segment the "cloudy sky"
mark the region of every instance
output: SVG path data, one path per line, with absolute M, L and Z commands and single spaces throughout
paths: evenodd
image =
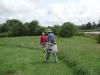
M 78 25 L 85 23 L 94 21 L 97 22 L 98 22 L 99 19 L 100 21 L 100 0 L 0 0 L 0 23 L 4 22 L 8 19 L 18 19 L 24 22 L 29 22 L 33 20 L 38 20 L 42 26 L 51 26 L 55 24 L 61 24 L 65 22 L 68 22 L 69 21 L 74 23 Z

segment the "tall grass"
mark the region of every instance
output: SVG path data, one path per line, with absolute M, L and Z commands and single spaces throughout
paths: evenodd
M 90 38 L 82 37 L 73 37 L 75 38 L 71 38 L 63 39 L 65 38 L 61 39 L 63 38 L 58 38 L 58 42 L 60 51 L 59 54 L 59 58 L 72 68 L 75 72 L 76 73 L 78 74 L 76 75 L 99 75 L 100 73 L 100 59 L 99 61 L 100 55 L 100 47 L 97 43 L 96 45 L 96 40 Z
M 43 52 L 42 54 L 41 46 L 39 44 L 39 37 L 10 37 L 8 38 L 0 38 L 0 46 L 1 44 L 0 49 L 0 75 L 73 75 L 72 71 L 70 71 L 72 70 L 68 68 L 67 65 L 66 65 L 61 61 L 60 60 L 58 64 L 56 64 L 54 62 L 53 56 L 51 56 L 51 57 L 48 64 L 43 63 L 43 62 L 45 58 L 45 54 Z
M 39 37 L 18 37 L 0 38 L 0 71 L 0 75 L 19 75 L 100 75 L 100 46 L 95 39 L 90 38 L 86 37 L 78 36 L 76 36 L 72 38 L 60 38 L 58 37 L 56 38 L 59 51 L 59 53 L 58 55 L 60 60 L 58 64 L 51 63 L 53 62 L 53 58 L 51 56 L 50 63 L 48 64 L 44 64 L 43 61 L 45 57 L 43 53 L 41 53 L 41 48 L 39 44 Z

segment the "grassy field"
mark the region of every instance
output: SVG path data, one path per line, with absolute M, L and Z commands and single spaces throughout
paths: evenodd
M 0 46 L 1 44 L 0 49 L 0 75 L 73 75 L 71 69 L 68 68 L 67 65 L 65 65 L 62 61 L 58 61 L 60 62 L 56 64 L 56 62 L 55 64 L 52 56 L 48 64 L 44 63 L 43 62 L 45 58 L 45 54 L 43 53 L 39 44 L 39 37 L 17 37 L 15 38 L 1 38 L 0 41 Z
M 57 42 L 59 49 L 59 63 L 55 64 L 53 58 L 53 56 L 52 55 L 48 64 L 43 63 L 44 57 L 45 59 L 45 55 L 46 54 L 42 53 L 42 50 L 39 44 L 39 37 L 35 37 L 31 36 L 29 37 L 14 37 L 4 38 L 0 38 L 0 75 L 100 75 L 100 45 L 98 44 L 96 44 L 96 40 L 89 38 L 84 37 L 80 37 L 76 36 L 72 38 L 61 38 L 57 37 Z
M 58 40 L 59 43 L 58 43 L 60 51 L 59 54 L 59 58 L 75 71 L 77 75 L 100 75 L 100 44 L 95 44 L 97 43 L 96 40 L 90 38 L 82 37 L 73 37 L 75 38 L 70 38 L 66 39 L 60 38 Z

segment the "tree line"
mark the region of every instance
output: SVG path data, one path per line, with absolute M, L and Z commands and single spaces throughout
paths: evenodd
M 49 27 L 42 27 L 37 20 L 32 20 L 34 21 L 24 23 L 19 20 L 15 19 L 10 19 L 12 20 L 8 20 L 4 23 L 0 24 L 0 37 L 4 37 L 8 36 L 6 37 L 13 36 L 32 36 L 41 35 L 42 32 L 47 32 L 48 29 L 51 29 L 54 33 L 55 35 L 59 35 L 63 37 L 68 36 L 69 37 L 73 36 L 74 27 L 75 25 L 74 24 L 69 22 L 65 22 L 64 24 L 60 26 L 61 25 L 54 25 L 53 27 L 47 26 Z
M 10 20 L 7 20 L 4 24 L 3 22 L 0 26 L 0 33 L 2 33 L 1 36 L 23 36 L 28 35 L 26 36 L 36 35 L 40 35 L 42 31 L 43 33 L 45 31 L 45 27 L 42 27 L 40 26 L 38 21 L 36 20 L 34 20 L 29 23 L 30 22 L 22 23 L 20 20 L 14 19 Z
M 81 24 L 83 25 L 79 28 L 82 30 L 91 29 L 96 29 L 100 28 L 100 21 L 96 24 L 94 21 L 93 23 L 89 22 L 86 24 Z
M 53 27 L 49 26 L 48 27 L 44 27 L 39 24 L 38 20 L 34 20 L 30 22 L 26 22 L 24 23 L 19 20 L 15 19 L 10 19 L 12 20 L 8 20 L 4 23 L 0 24 L 0 37 L 7 37 L 12 36 L 10 37 L 15 36 L 34 36 L 41 35 L 42 32 L 47 32 L 48 29 L 50 29 L 55 33 L 53 34 L 58 35 L 62 37 L 70 37 L 74 36 L 77 32 L 78 30 L 82 30 L 80 31 L 85 30 L 99 29 L 100 31 L 100 20 L 97 25 L 95 22 L 91 23 L 89 22 L 86 24 L 84 24 L 80 26 L 74 24 L 70 22 L 66 22 L 61 25 L 54 25 Z

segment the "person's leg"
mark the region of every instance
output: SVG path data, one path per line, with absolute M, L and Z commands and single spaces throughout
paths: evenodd
M 44 48 L 46 49 L 46 41 L 44 44 Z
M 41 44 L 42 46 L 43 49 L 43 43 Z
M 54 59 L 56 64 L 58 61 L 57 52 L 52 53 L 54 54 Z
M 42 43 L 42 48 L 44 53 L 45 53 L 46 47 L 45 48 L 45 43 Z
M 46 50 L 46 41 L 43 45 L 44 51 Z
M 49 58 L 51 53 L 47 51 L 46 56 L 46 61 L 44 62 L 48 62 Z
M 44 43 L 43 41 L 42 48 L 44 48 Z

